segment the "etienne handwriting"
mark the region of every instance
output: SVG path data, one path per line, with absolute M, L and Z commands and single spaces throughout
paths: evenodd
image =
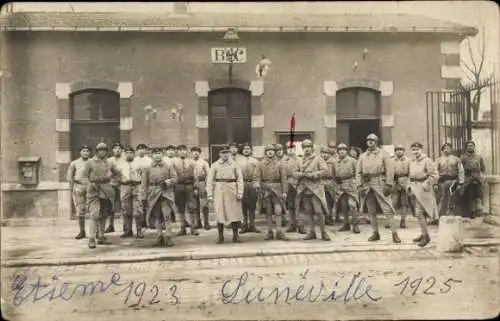
M 50 302 L 58 300 L 69 301 L 76 297 L 91 297 L 97 294 L 103 294 L 110 293 L 115 296 L 124 295 L 124 304 L 131 304 L 130 307 L 136 306 L 142 303 L 146 303 L 152 305 L 160 303 L 162 299 L 167 299 L 166 302 L 172 305 L 176 305 L 180 303 L 180 298 L 176 284 L 171 285 L 168 289 L 167 293 L 163 293 L 158 284 L 147 284 L 146 282 L 128 281 L 122 281 L 119 273 L 115 272 L 105 281 L 99 280 L 81 283 L 69 282 L 62 282 L 57 275 L 52 276 L 51 280 L 46 284 L 42 282 L 42 278 L 39 275 L 37 280 L 28 280 L 28 276 L 21 274 L 17 274 L 14 278 L 11 288 L 13 295 L 13 305 L 18 306 L 26 302 L 30 302 L 35 303 L 42 300 L 47 300 Z
M 411 296 L 415 296 L 417 294 L 433 295 L 438 294 L 445 294 L 451 291 L 457 283 L 462 283 L 462 280 L 452 279 L 454 278 L 449 278 L 445 280 L 437 280 L 435 276 L 425 277 L 412 278 L 408 276 L 401 281 L 393 285 L 396 287 L 400 287 L 401 289 L 400 294 L 402 295 L 411 294 Z
M 307 282 L 306 273 L 303 273 L 302 281 L 298 282 L 291 286 L 277 287 L 267 289 L 263 287 L 249 288 L 248 281 L 248 272 L 244 272 L 235 280 L 228 280 L 224 282 L 221 288 L 221 295 L 223 304 L 250 304 L 254 302 L 268 302 L 276 304 L 280 303 L 297 302 L 331 302 L 340 301 L 346 304 L 351 301 L 357 301 L 363 298 L 370 301 L 377 301 L 382 298 L 375 294 L 371 284 L 368 284 L 368 277 L 361 277 L 360 273 L 354 274 L 342 287 L 339 280 L 334 280 L 334 287 L 330 288 L 325 285 L 323 281 L 314 284 Z

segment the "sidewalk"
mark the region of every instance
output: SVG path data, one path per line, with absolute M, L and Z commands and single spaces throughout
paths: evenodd
M 327 227 L 332 240 L 328 243 L 320 240 L 302 241 L 303 236 L 296 233 L 286 233 L 291 241 L 264 241 L 265 224 L 259 219 L 258 226 L 264 233 L 256 234 L 241 234 L 242 244 L 232 244 L 231 239 L 231 230 L 225 229 L 226 244 L 219 245 L 215 243 L 217 232 L 215 227 L 208 231 L 202 229 L 199 236 L 174 237 L 175 246 L 170 248 L 156 248 L 152 247 L 156 239 L 155 231 L 147 229 L 145 239 L 139 240 L 134 238 L 120 239 L 122 219 L 115 220 L 115 228 L 117 232 L 106 235 L 112 245 L 99 245 L 94 251 L 87 247 L 88 239 L 77 240 L 73 238 L 77 231 L 77 221 L 65 220 L 59 222 L 47 220 L 42 222 L 35 220 L 21 224 L 14 223 L 2 227 L 2 266 L 12 267 L 21 266 L 95 264 L 100 263 L 112 264 L 116 263 L 170 260 L 185 260 L 278 255 L 369 251 L 402 251 L 419 249 L 411 240 L 421 233 L 415 218 L 410 218 L 405 229 L 399 229 L 402 244 L 393 244 L 389 230 L 381 227 L 382 240 L 378 242 L 367 242 L 368 238 L 371 234 L 371 226 L 366 224 L 361 225 L 361 234 L 355 234 L 348 232 L 335 232 L 340 228 L 339 224 Z M 483 223 L 480 219 L 465 223 L 465 246 L 500 245 L 500 228 Z M 431 243 L 425 248 L 434 247 L 438 229 L 437 226 L 430 226 Z M 178 224 L 174 224 L 174 234 L 179 230 Z

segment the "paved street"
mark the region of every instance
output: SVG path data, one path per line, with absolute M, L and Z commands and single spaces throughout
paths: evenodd
M 121 264 L 12 268 L 2 269 L 2 285 L 3 311 L 14 320 L 57 320 L 218 320 L 265 320 L 280 319 L 284 320 L 387 319 L 399 318 L 408 319 L 483 318 L 495 316 L 498 312 L 499 284 L 497 248 L 474 248 L 463 254 L 439 256 L 433 249 L 424 249 L 384 253 L 374 252 L 297 255 Z
M 76 221 L 65 220 L 51 225 L 37 224 L 33 221 L 31 226 L 2 226 L 2 264 L 10 266 L 61 264 L 117 263 L 150 260 L 177 260 L 219 258 L 226 257 L 286 254 L 329 253 L 351 251 L 361 251 L 382 250 L 389 251 L 418 249 L 412 241 L 420 232 L 417 222 L 412 218 L 408 223 L 408 228 L 399 231 L 403 244 L 393 244 L 389 230 L 382 228 L 381 233 L 382 240 L 378 242 L 366 242 L 371 233 L 371 225 L 361 225 L 362 233 L 338 232 L 339 224 L 328 228 L 332 241 L 326 242 L 320 240 L 310 241 L 302 241 L 303 236 L 295 233 L 286 234 L 293 240 L 289 242 L 278 241 L 264 242 L 264 233 L 242 235 L 243 244 L 231 244 L 231 230 L 225 230 L 229 243 L 222 245 L 215 245 L 217 229 L 213 228 L 209 231 L 201 230 L 199 236 L 175 237 L 176 246 L 169 248 L 154 248 L 155 232 L 151 230 L 147 231 L 146 239 L 138 240 L 134 238 L 120 239 L 121 220 L 116 221 L 117 232 L 107 235 L 113 245 L 99 246 L 94 250 L 87 249 L 87 239 L 77 240 L 73 238 L 77 231 Z M 499 243 L 500 228 L 477 221 L 464 223 L 464 237 L 466 242 L 478 243 Z M 428 247 L 434 247 L 437 237 L 438 227 L 430 226 L 430 233 L 432 240 Z M 265 232 L 265 226 L 260 222 L 260 229 Z M 173 229 L 178 232 L 178 225 Z

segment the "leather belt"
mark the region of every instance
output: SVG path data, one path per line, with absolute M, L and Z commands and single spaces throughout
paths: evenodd
M 338 177 L 338 179 L 343 180 L 341 181 L 351 179 L 355 177 L 355 175 L 347 175 L 349 176 Z
M 440 181 L 453 180 L 457 180 L 458 178 L 458 176 L 444 175 L 440 176 L 439 175 L 439 179 Z
M 253 180 L 251 179 L 244 179 L 244 182 L 249 183 L 253 182 Z
M 153 182 L 155 183 L 151 182 L 148 184 L 151 186 L 160 186 L 164 184 L 164 182 Z
M 215 182 L 221 182 L 234 183 L 238 181 L 235 179 L 215 179 Z
M 189 185 L 194 183 L 194 181 L 181 181 L 176 184 L 180 185 Z
M 408 175 L 395 175 L 394 178 L 396 179 L 408 177 Z
M 121 185 L 128 186 L 136 186 L 141 184 L 141 182 L 133 181 L 128 181 L 126 182 L 122 182 Z
M 78 180 L 73 180 L 73 184 L 85 185 L 85 184 Z
M 428 179 L 426 178 L 428 177 L 422 177 L 424 178 L 410 178 L 410 182 L 423 182 Z
M 374 178 L 379 177 L 385 175 L 385 173 L 378 173 L 374 174 L 362 174 L 362 177 L 365 178 Z
M 281 183 L 281 180 L 276 179 L 274 180 L 270 180 L 262 179 L 261 182 L 264 183 Z

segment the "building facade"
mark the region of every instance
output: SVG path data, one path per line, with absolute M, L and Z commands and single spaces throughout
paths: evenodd
M 296 141 L 311 137 L 318 144 L 335 141 L 363 147 L 365 137 L 370 131 L 379 134 L 383 146 L 390 150 L 393 144 L 409 144 L 414 141 L 426 141 L 426 92 L 430 90 L 451 89 L 458 85 L 461 77 L 459 47 L 461 40 L 478 32 L 473 28 L 423 17 L 403 15 L 255 16 L 248 15 L 176 14 L 165 17 L 135 14 L 55 13 L 12 13 L 2 21 L 2 195 L 4 216 L 70 216 L 69 188 L 65 177 L 70 161 L 78 156 L 78 147 L 84 143 L 95 146 L 99 141 L 111 142 L 119 140 L 125 145 L 143 143 L 159 146 L 182 143 L 200 146 L 206 157 L 215 158 L 218 145 L 231 141 L 253 143 L 257 156 L 262 155 L 262 145 L 289 140 L 289 118 L 296 113 Z M 20 185 L 18 157 L 40 157 L 40 182 L 35 186 Z M 215 48 L 240 48 L 247 59 L 219 64 L 213 53 Z M 256 68 L 263 55 L 273 62 L 264 77 L 257 76 Z M 222 37 L 230 28 L 236 29 L 239 41 L 228 43 Z M 148 106 L 156 111 L 156 117 L 147 122 Z M 183 122 L 174 114 L 182 105 Z

